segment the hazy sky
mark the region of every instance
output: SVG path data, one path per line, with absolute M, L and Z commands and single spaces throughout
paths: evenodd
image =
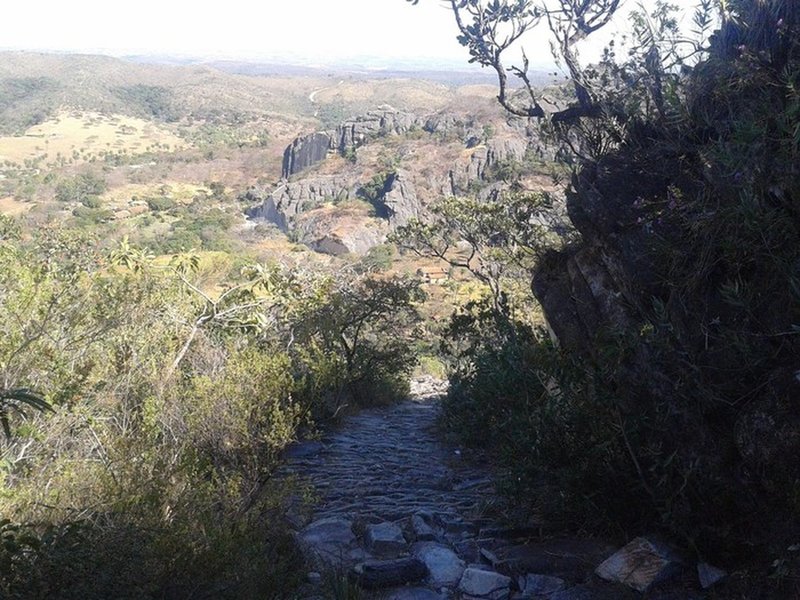
M 204 0 L 5 0 L 0 20 L 0 48 L 15 49 L 73 51 L 118 55 L 147 53 L 191 56 L 263 59 L 273 56 L 315 58 L 321 62 L 357 56 L 413 60 L 429 58 L 466 64 L 466 54 L 455 40 L 456 30 L 451 14 L 437 0 L 423 0 L 416 7 L 402 0 L 229 0 L 211 2 Z M 533 62 L 549 62 L 549 52 L 545 36 L 538 35 L 527 41 L 526 46 Z M 684 5 L 692 0 L 680 0 Z

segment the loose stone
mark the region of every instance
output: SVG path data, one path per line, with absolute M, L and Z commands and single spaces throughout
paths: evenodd
M 640 537 L 635 539 L 610 557 L 597 567 L 596 574 L 605 580 L 622 583 L 640 592 L 644 592 L 652 586 L 665 580 L 676 574 L 679 569 L 679 563 L 671 550 L 665 545 L 655 541 Z
M 366 561 L 355 566 L 351 572 L 350 576 L 352 580 L 365 589 L 377 589 L 398 586 L 418 582 L 427 576 L 427 570 L 424 564 L 418 559 L 414 557 L 406 557 L 397 559 L 382 561 L 378 560 Z
M 494 572 L 481 570 L 474 568 L 469 568 L 464 571 L 459 584 L 459 591 L 469 596 L 480 598 L 485 598 L 491 600 L 508 600 L 510 593 L 511 579 L 507 577 Z
M 465 569 L 465 563 L 450 549 L 440 544 L 429 542 L 422 542 L 412 545 L 412 553 L 423 562 L 428 570 L 428 583 L 436 587 L 445 586 L 454 586 L 459 582 Z
M 392 523 L 385 522 L 377 524 L 369 525 L 365 528 L 365 543 L 367 550 L 376 555 L 387 557 L 398 555 L 407 549 L 407 543 L 400 528 Z

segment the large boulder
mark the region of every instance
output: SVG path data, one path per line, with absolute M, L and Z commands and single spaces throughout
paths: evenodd
M 268 194 L 259 194 L 256 190 L 248 191 L 246 198 L 256 198 L 262 202 L 247 210 L 246 214 L 251 218 L 272 222 L 285 232 L 291 230 L 298 216 L 328 202 L 334 202 L 354 198 L 357 184 L 349 178 L 341 176 L 322 176 L 306 178 L 296 181 L 281 183 L 275 190 Z
M 422 206 L 418 198 L 409 174 L 399 171 L 389 175 L 386 181 L 383 194 L 377 201 L 379 211 L 383 212 L 392 229 L 405 225 L 412 219 L 419 218 L 422 213 Z
M 347 563 L 353 550 L 357 547 L 357 541 L 352 529 L 352 522 L 339 518 L 324 518 L 311 523 L 298 534 L 298 542 L 305 555 L 314 563 L 320 566 L 338 566 Z
M 407 543 L 400 528 L 393 523 L 385 522 L 381 523 L 366 525 L 364 538 L 366 547 L 373 555 L 386 557 L 398 555 L 407 549 Z
M 424 120 L 412 114 L 399 111 L 387 105 L 382 105 L 377 109 L 355 118 L 346 121 L 337 127 L 332 139 L 332 144 L 340 153 L 344 154 L 362 145 L 372 138 L 384 135 L 399 134 L 406 133 L 416 127 L 422 127 Z
M 635 539 L 611 556 L 598 566 L 595 572 L 598 576 L 605 580 L 624 584 L 640 592 L 645 592 L 655 585 L 674 577 L 680 570 L 680 562 L 673 551 L 666 545 L 657 541 L 641 537 Z
M 326 158 L 332 143 L 332 139 L 329 134 L 322 132 L 318 132 L 296 138 L 286 149 L 284 153 L 282 171 L 282 177 L 287 178 L 308 168 L 322 161 Z
M 418 542 L 412 546 L 412 553 L 425 564 L 429 572 L 428 581 L 431 585 L 438 587 L 455 585 L 460 581 L 465 569 L 465 564 L 449 547 L 433 542 Z
M 469 568 L 465 570 L 459 583 L 458 590 L 467 596 L 489 600 L 507 600 L 510 596 L 511 579 L 503 575 L 490 571 L 473 568 Z

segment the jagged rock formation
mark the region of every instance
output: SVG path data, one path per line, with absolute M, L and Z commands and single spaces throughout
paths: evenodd
M 276 224 L 282 231 L 286 232 L 292 229 L 292 225 L 298 216 L 322 205 L 327 202 L 337 202 L 354 198 L 357 185 L 347 177 L 337 176 L 307 178 L 293 182 L 282 182 L 272 193 L 264 194 L 263 190 L 251 189 L 245 195 L 243 199 L 262 203 L 247 210 L 246 213 L 249 218 L 266 220 Z
M 412 114 L 399 111 L 387 105 L 383 105 L 376 110 L 342 123 L 336 130 L 332 140 L 333 147 L 343 154 L 361 145 L 371 138 L 389 134 L 403 134 L 409 132 L 412 128 L 424 126 L 425 120 Z
M 477 146 L 472 151 L 466 164 L 456 164 L 450 173 L 450 193 L 454 196 L 467 191 L 471 182 L 485 182 L 492 179 L 492 170 L 499 167 L 504 163 L 510 161 L 522 161 L 525 157 L 528 147 L 528 140 L 521 137 L 505 137 L 489 140 L 486 144 Z
M 378 200 L 378 210 L 383 209 L 384 215 L 392 229 L 405 225 L 413 218 L 419 218 L 423 210 L 415 189 L 408 174 L 399 171 L 389 175 L 385 184 L 383 195 Z
M 525 127 L 516 121 L 507 127 L 501 135 L 482 144 L 486 133 L 481 125 L 469 117 L 463 118 L 444 112 L 423 116 L 406 113 L 385 105 L 358 117 L 344 122 L 332 132 L 317 132 L 297 138 L 285 149 L 282 180 L 273 192 L 252 188 L 242 198 L 257 204 L 245 212 L 250 218 L 270 221 L 286 233 L 293 232 L 297 238 L 314 250 L 337 255 L 347 253 L 364 254 L 371 247 L 383 242 L 390 231 L 424 215 L 424 206 L 440 196 L 477 192 L 482 199 L 489 201 L 504 189 L 505 183 L 494 181 L 495 170 L 510 162 L 525 160 L 529 145 Z M 394 170 L 387 175 L 382 189 L 365 189 L 357 174 L 297 176 L 304 171 L 322 162 L 333 152 L 345 154 L 379 137 L 406 134 L 415 129 L 442 135 L 451 149 L 461 143 L 466 153 L 453 164 L 452 150 L 447 163 L 433 165 L 422 181 L 418 172 L 406 168 Z M 361 197 L 374 205 L 373 219 L 364 213 L 356 214 L 352 209 L 338 216 L 329 206 Z
M 285 150 L 283 159 L 282 176 L 285 179 L 310 167 L 324 160 L 327 156 L 332 144 L 333 140 L 327 133 L 321 132 L 318 132 L 296 138 Z

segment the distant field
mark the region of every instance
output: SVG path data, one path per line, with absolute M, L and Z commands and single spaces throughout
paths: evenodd
M 59 157 L 79 163 L 106 151 L 134 154 L 160 149 L 178 149 L 186 147 L 186 142 L 165 129 L 151 122 L 136 118 L 117 115 L 102 115 L 98 113 L 81 113 L 73 111 L 62 111 L 55 117 L 41 124 L 29 128 L 22 136 L 0 136 L 0 161 L 10 161 L 20 164 L 26 160 L 44 156 L 46 162 L 56 161 Z
M 102 199 L 110 207 L 117 207 L 127 205 L 129 201 L 135 197 L 142 200 L 149 198 L 168 197 L 181 204 L 188 204 L 200 193 L 209 191 L 205 186 L 172 181 L 168 181 L 164 183 L 140 184 L 128 184 L 110 189 L 102 195 Z
M 11 197 L 0 198 L 0 214 L 11 216 L 15 216 L 26 213 L 33 205 L 33 204 L 18 201 Z

